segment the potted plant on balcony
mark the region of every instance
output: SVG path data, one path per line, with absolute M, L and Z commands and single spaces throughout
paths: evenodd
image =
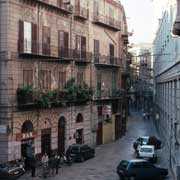
M 45 108 L 49 108 L 51 107 L 53 103 L 57 103 L 58 99 L 57 101 L 57 91 L 55 90 L 49 90 L 51 91 L 47 91 L 43 92 L 42 90 L 39 100 L 38 98 L 38 102 L 40 105 L 40 107 Z
M 33 102 L 33 89 L 32 85 L 20 85 L 22 86 L 18 87 L 17 92 L 17 99 L 19 104 L 25 104 Z

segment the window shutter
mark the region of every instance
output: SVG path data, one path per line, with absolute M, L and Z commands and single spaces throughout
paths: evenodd
M 62 31 L 58 31 L 58 41 L 59 53 L 59 57 L 64 57 L 64 32 Z
M 86 58 L 86 37 L 83 37 L 82 35 L 81 40 L 81 56 L 82 58 Z
M 33 54 L 37 54 L 38 47 L 37 40 L 37 24 L 32 24 L 32 52 Z
M 43 27 L 43 31 L 42 46 L 42 53 L 45 55 L 50 55 L 50 28 L 48 27 Z
M 23 53 L 24 51 L 24 23 L 21 19 L 19 22 L 19 41 L 18 44 L 19 42 L 18 47 L 19 52 Z
M 95 58 L 94 60 L 97 64 L 99 61 L 99 40 L 94 40 L 94 58 Z

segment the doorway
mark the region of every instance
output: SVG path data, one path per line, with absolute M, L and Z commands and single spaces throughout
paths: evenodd
M 43 129 L 41 132 L 41 152 L 42 154 L 47 153 L 49 157 L 51 154 L 51 128 L 46 128 L 48 129 Z
M 58 126 L 58 153 L 60 154 L 64 154 L 65 152 L 65 119 L 66 118 L 62 117 L 59 119 Z
M 99 145 L 103 144 L 103 127 L 102 122 L 99 122 L 98 124 L 98 128 L 96 138 L 96 144 Z

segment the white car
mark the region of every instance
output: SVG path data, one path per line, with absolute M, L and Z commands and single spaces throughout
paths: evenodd
M 140 146 L 138 153 L 137 151 L 137 156 L 138 158 L 142 158 L 147 160 L 151 162 L 154 162 L 154 164 L 157 160 L 157 155 L 155 151 L 155 147 L 152 145 L 144 145 Z

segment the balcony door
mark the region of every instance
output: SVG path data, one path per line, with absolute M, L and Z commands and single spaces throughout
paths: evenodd
M 59 56 L 63 58 L 69 58 L 69 52 L 70 54 L 69 49 L 69 34 L 68 32 L 60 31 L 58 33 L 58 38 L 59 52 Z
M 110 44 L 109 47 L 110 60 L 110 64 L 114 64 L 114 45 L 112 44 Z

